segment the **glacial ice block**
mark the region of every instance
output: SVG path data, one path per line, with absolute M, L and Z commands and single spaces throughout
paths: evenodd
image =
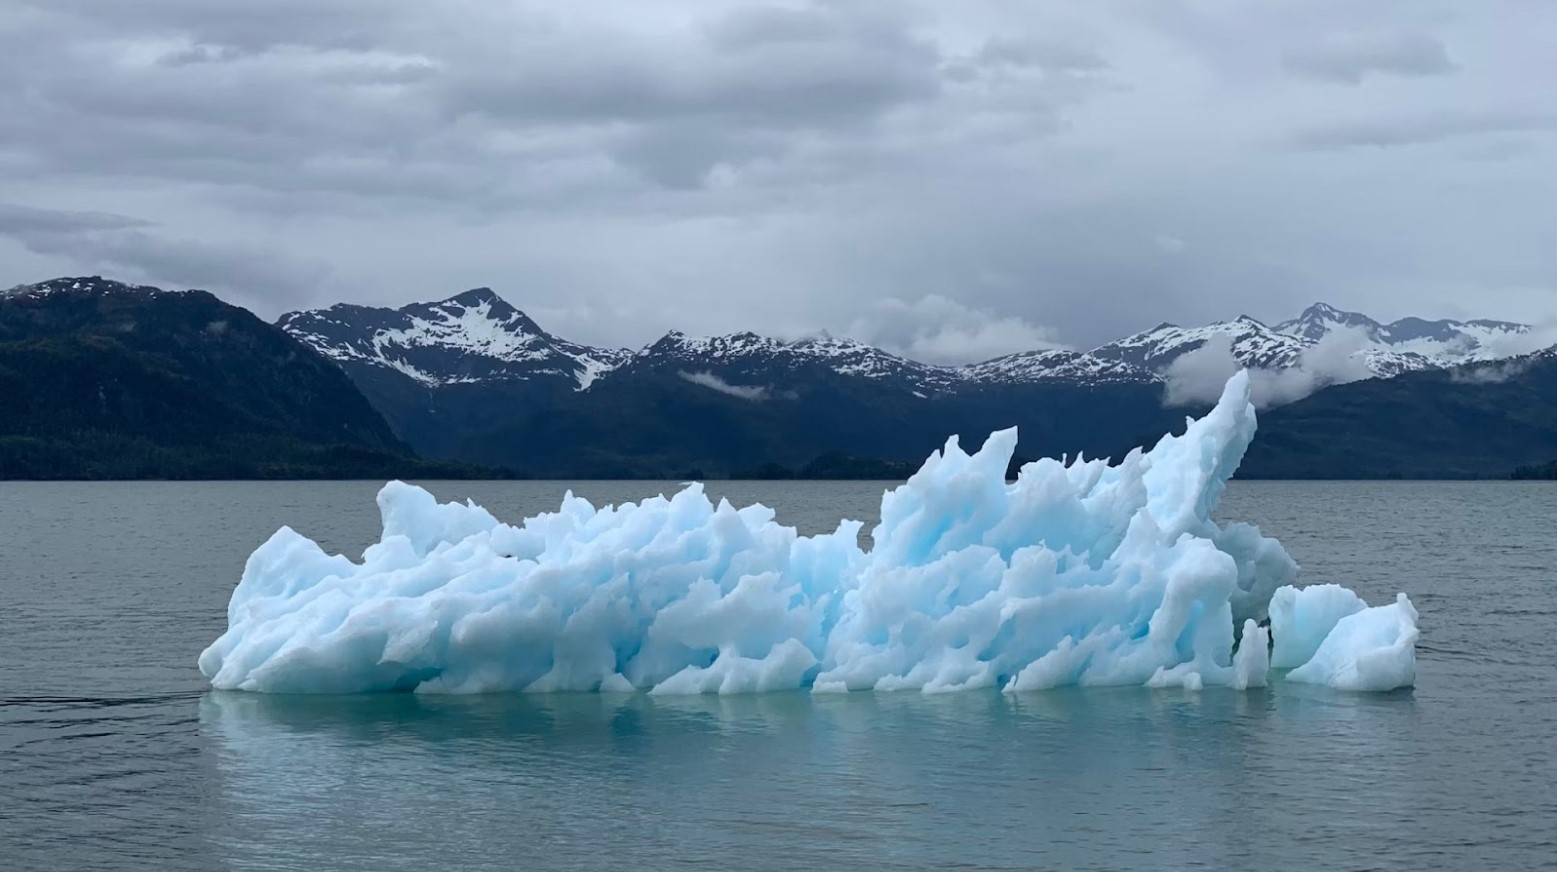
M 1256 429 L 1247 376 L 1240 373 L 1206 417 L 1119 462 L 1041 460 L 1025 465 L 1014 483 L 1004 479 L 1016 442 L 1015 430 L 994 433 L 971 455 L 953 437 L 904 484 L 886 493 L 868 551 L 858 544 L 859 523 L 845 521 L 833 533 L 804 537 L 759 505 L 737 509 L 693 484 L 672 496 L 601 508 L 568 494 L 558 510 L 506 525 L 475 504 L 440 504 L 422 489 L 392 481 L 378 495 L 384 534 L 356 561 L 330 554 L 286 527 L 254 552 L 230 601 L 227 630 L 201 654 L 198 665 L 216 688 L 271 692 L 648 691 L 658 693 L 999 689 L 1021 691 L 1067 685 L 1256 686 L 1264 683 L 1268 660 L 1262 620 L 1274 590 L 1293 582 L 1297 568 L 1280 544 L 1247 525 L 1217 526 L 1210 516 Z
M 1276 591 L 1268 604 L 1274 641 L 1270 665 L 1277 668 L 1293 668 L 1308 662 L 1341 619 L 1367 608 L 1366 603 L 1353 591 L 1335 584 L 1324 584 L 1300 588 L 1285 586 Z
M 1415 680 L 1415 643 L 1418 637 L 1418 614 L 1405 593 L 1399 593 L 1394 604 L 1357 611 L 1340 619 L 1322 641 L 1312 658 L 1285 677 L 1291 681 L 1324 685 L 1343 690 L 1380 692 L 1413 685 Z M 1280 635 L 1278 630 L 1276 637 L 1279 646 Z

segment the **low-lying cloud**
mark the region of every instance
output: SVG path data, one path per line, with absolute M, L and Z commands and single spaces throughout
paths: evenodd
M 1518 359 L 1512 360 L 1472 365 L 1456 368 L 1450 372 L 1451 382 L 1463 384 L 1500 384 L 1518 376 L 1528 369 L 1531 363 L 1530 359 Z
M 1000 314 L 988 309 L 971 307 L 940 295 L 928 295 L 915 301 L 892 298 L 878 300 L 848 327 L 848 336 L 910 359 L 942 365 L 959 365 L 980 362 L 1020 352 L 1059 347 L 1054 329 L 1032 323 L 1020 317 Z
M 692 373 L 682 371 L 677 374 L 687 382 L 708 388 L 717 392 L 740 399 L 752 402 L 759 402 L 768 399 L 771 389 L 766 386 L 745 386 L 732 384 L 712 373 L 707 371 Z
M 1300 400 L 1325 387 L 1367 379 L 1375 376 L 1361 353 L 1368 342 L 1366 334 L 1358 329 L 1336 331 L 1301 353 L 1296 365 L 1286 368 L 1245 367 L 1234 355 L 1231 337 L 1219 336 L 1175 360 L 1163 373 L 1167 387 L 1164 403 L 1169 407 L 1202 405 L 1215 402 L 1220 396 L 1228 379 L 1243 368 L 1250 371 L 1252 401 L 1259 408 L 1271 408 Z

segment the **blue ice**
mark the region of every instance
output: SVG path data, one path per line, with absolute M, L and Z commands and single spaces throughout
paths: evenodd
M 693 483 L 672 497 L 598 508 L 568 493 L 558 510 L 506 525 L 475 504 L 441 504 L 420 488 L 392 481 L 378 495 L 384 533 L 357 561 L 327 554 L 313 541 L 284 527 L 253 553 L 230 600 L 227 630 L 200 655 L 199 667 L 216 688 L 266 692 L 356 692 L 645 691 L 659 694 L 890 691 L 1037 690 L 1065 685 L 1261 686 L 1271 667 L 1264 620 L 1275 592 L 1294 581 L 1298 569 L 1281 545 L 1247 524 L 1217 525 L 1211 515 L 1257 428 L 1246 375 L 1239 374 L 1208 415 L 1113 466 L 1104 460 L 1036 460 L 1009 484 L 1004 477 L 1018 438 L 1015 430 L 996 432 L 972 455 L 953 438 L 904 484 L 885 493 L 869 550 L 859 547 L 859 522 L 843 521 L 833 533 L 802 537 L 759 504 L 738 509 Z M 1330 608 L 1303 625 L 1305 661 L 1292 675 L 1351 689 L 1381 690 L 1414 680 L 1415 612 L 1404 606 L 1359 622 Z M 1281 649 L 1284 625 L 1271 627 Z

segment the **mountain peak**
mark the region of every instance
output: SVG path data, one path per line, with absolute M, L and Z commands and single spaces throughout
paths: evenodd
M 682 331 L 672 329 L 659 338 L 644 346 L 636 352 L 636 356 L 642 357 L 672 353 L 685 348 L 690 341 L 687 335 Z
M 1370 339 L 1378 339 L 1383 326 L 1370 317 L 1356 312 L 1344 311 L 1322 301 L 1307 306 L 1297 318 L 1276 325 L 1276 330 L 1302 339 L 1309 342 L 1318 342 L 1339 328 L 1359 328 L 1367 333 Z
M 1378 327 L 1379 323 L 1374 319 L 1358 312 L 1343 310 L 1323 302 L 1317 302 L 1304 310 L 1296 321 L 1311 323 L 1321 322 L 1336 323 L 1353 326 Z
M 584 387 L 621 360 L 624 352 L 581 346 L 554 337 L 487 287 L 478 287 L 434 303 L 415 303 L 396 309 L 353 306 L 287 314 L 278 323 L 290 334 L 343 365 L 366 366 L 377 372 L 392 370 L 428 386 L 481 382 L 549 382 Z
M 441 301 L 439 305 L 451 304 L 457 304 L 469 307 L 476 307 L 484 304 L 488 305 L 500 303 L 506 305 L 505 301 L 490 288 L 484 286 L 471 289 Z
M 524 312 L 515 307 L 491 289 L 485 286 L 471 289 L 438 302 L 413 304 L 400 310 L 442 325 L 436 329 L 446 333 L 484 333 L 495 328 L 516 337 L 539 337 L 548 341 L 554 339 Z

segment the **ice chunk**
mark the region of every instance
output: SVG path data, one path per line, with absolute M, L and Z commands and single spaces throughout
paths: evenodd
M 1256 430 L 1247 377 L 1239 374 L 1207 417 L 1120 462 L 1039 460 L 1024 467 L 1014 484 L 1004 480 L 1017 433 L 996 432 L 972 455 L 953 438 L 903 485 L 885 494 L 870 550 L 859 548 L 859 523 L 843 522 L 834 533 L 802 538 L 763 507 L 713 503 L 696 483 L 671 496 L 599 509 L 569 494 L 558 509 L 509 526 L 473 504 L 438 504 L 427 492 L 395 481 L 378 495 L 384 534 L 358 561 L 328 556 L 316 544 L 285 528 L 254 552 L 228 606 L 228 629 L 200 656 L 199 667 L 217 688 L 275 692 L 653 691 L 661 693 L 894 690 L 937 692 L 989 687 L 1017 691 L 1072 685 L 1255 686 L 1265 681 L 1265 633 L 1250 622 L 1264 615 L 1273 590 L 1292 581 L 1297 569 L 1280 545 L 1247 525 L 1217 526 L 1210 515 Z M 1244 627 L 1236 655 L 1234 626 Z
M 1231 685 L 1236 689 L 1243 689 L 1266 686 L 1270 664 L 1270 638 L 1265 628 L 1258 626 L 1255 620 L 1251 618 L 1245 621 L 1238 648 L 1233 660 L 1234 677 Z
M 1366 604 L 1355 592 L 1335 584 L 1324 584 L 1300 588 L 1285 586 L 1276 590 L 1270 601 L 1271 634 L 1275 638 L 1270 664 L 1276 668 L 1293 668 L 1307 663 L 1340 620 L 1366 608 Z
M 1414 685 L 1415 679 L 1415 645 L 1418 635 L 1418 614 L 1406 594 L 1400 593 L 1393 605 L 1364 609 L 1340 619 L 1308 662 L 1287 674 L 1287 680 L 1324 685 L 1343 690 L 1381 692 Z

